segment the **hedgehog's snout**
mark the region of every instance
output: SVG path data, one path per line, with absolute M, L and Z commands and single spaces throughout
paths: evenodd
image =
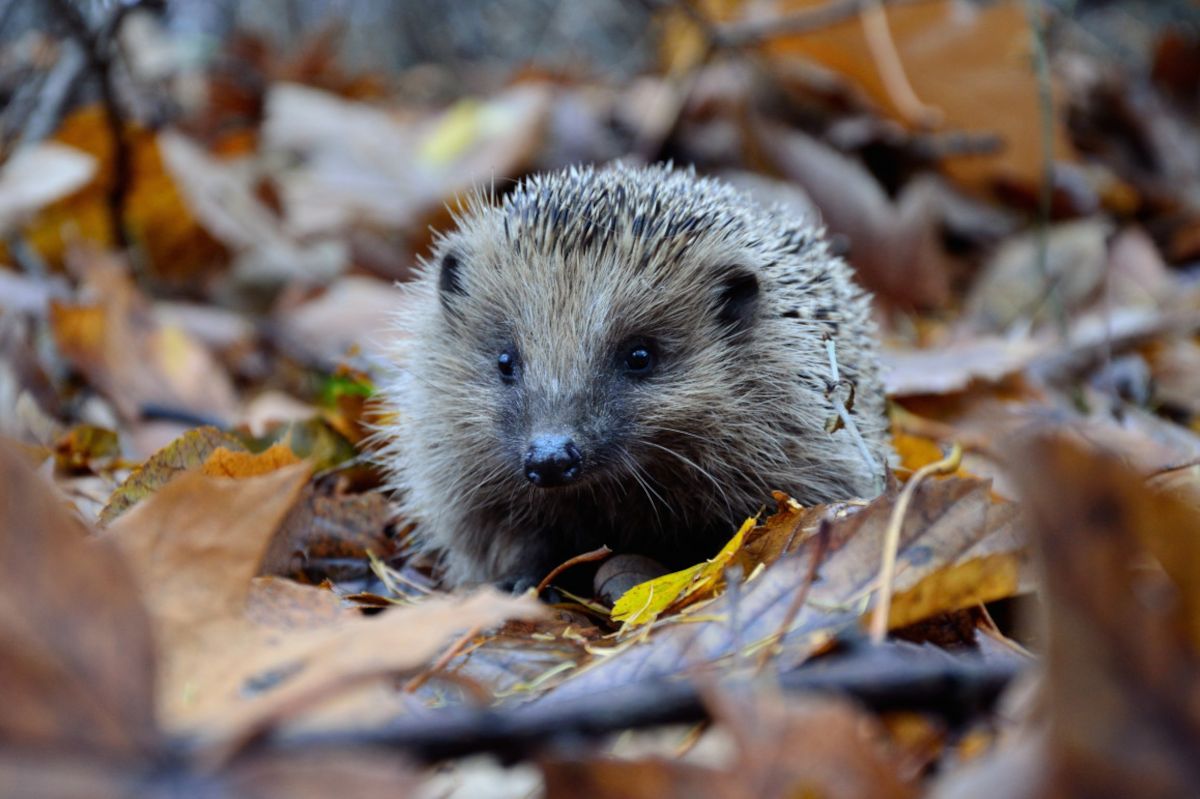
M 525 476 L 533 485 L 542 488 L 550 488 L 569 484 L 578 479 L 583 471 L 583 456 L 572 438 L 567 435 L 534 435 L 525 454 L 524 463 Z

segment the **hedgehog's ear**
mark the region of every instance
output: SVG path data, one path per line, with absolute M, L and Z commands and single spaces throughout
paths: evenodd
M 445 297 L 452 294 L 462 295 L 466 293 L 462 278 L 462 265 L 458 254 L 453 251 L 449 251 L 443 255 L 439 268 L 438 284 L 440 293 Z
M 751 325 L 758 302 L 760 290 L 758 278 L 753 272 L 740 268 L 722 269 L 718 293 L 718 321 L 733 335 L 747 330 Z

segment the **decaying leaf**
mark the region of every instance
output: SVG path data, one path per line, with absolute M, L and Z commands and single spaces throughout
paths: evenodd
M 404 795 L 413 782 L 411 769 L 392 753 L 385 756 L 357 749 L 350 751 L 314 750 L 244 757 L 223 770 L 190 762 L 185 756 L 163 757 L 168 745 L 158 727 L 154 696 L 157 671 L 155 649 L 162 655 L 161 641 L 152 641 L 151 624 L 138 591 L 137 565 L 128 566 L 112 540 L 88 538 L 82 526 L 66 512 L 51 487 L 37 478 L 8 441 L 0 441 L 0 549 L 4 563 L 16 566 L 0 585 L 0 671 L 7 689 L 0 713 L 0 795 L 26 798 L 77 799 L 162 796 L 203 781 L 207 796 L 322 797 L 335 790 L 349 796 Z M 287 619 L 302 629 L 335 625 L 351 611 L 310 610 L 297 622 L 295 590 L 316 594 L 316 589 L 255 583 L 253 608 L 282 630 Z
M 218 449 L 229 451 L 244 450 L 244 445 L 234 437 L 213 427 L 201 427 L 190 431 L 153 455 L 136 468 L 114 492 L 108 503 L 101 512 L 99 520 L 102 525 L 107 525 L 128 509 L 163 486 L 180 472 L 202 466 L 212 453 Z

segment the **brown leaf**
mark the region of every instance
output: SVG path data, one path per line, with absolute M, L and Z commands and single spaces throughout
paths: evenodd
M 646 759 L 634 761 L 602 758 L 569 760 L 565 759 L 546 759 L 541 763 L 546 799 L 574 799 L 581 796 L 590 799 L 656 799 L 660 797 L 685 796 L 700 799 L 749 799 L 755 795 L 735 774 L 665 759 Z
M 239 440 L 213 427 L 201 427 L 190 431 L 157 452 L 135 469 L 115 491 L 100 515 L 100 524 L 106 525 L 137 503 L 159 489 L 181 472 L 202 466 L 215 450 L 222 448 L 229 450 L 245 449 Z
M 325 577 L 340 580 L 338 572 L 349 561 L 359 561 L 361 572 L 366 572 L 369 555 L 386 560 L 394 552 L 396 543 L 389 534 L 389 525 L 395 517 L 394 507 L 382 493 L 323 495 L 310 488 L 289 515 L 273 540 L 263 561 L 263 573 L 315 580 Z
M 820 209 L 822 219 L 831 232 L 849 240 L 848 257 L 863 285 L 875 292 L 882 302 L 909 307 L 942 307 L 949 298 L 949 282 L 952 264 L 941 243 L 942 194 L 930 178 L 911 183 L 895 202 L 885 194 L 883 187 L 865 168 L 825 144 L 801 132 L 764 120 L 755 120 L 749 129 L 756 143 L 778 171 L 803 188 Z
M 386 282 L 362 276 L 348 276 L 337 281 L 318 297 L 296 307 L 280 307 L 276 312 L 279 325 L 286 334 L 286 342 L 308 361 L 323 364 L 337 364 L 350 350 L 357 348 L 374 357 L 385 356 L 395 317 L 402 312 L 408 294 Z M 355 309 L 353 313 L 347 313 L 348 308 Z
M 30 748 L 60 746 L 120 758 L 142 757 L 155 749 L 157 736 L 152 697 L 154 666 L 150 627 L 128 568 L 110 542 L 89 538 L 82 524 L 68 513 L 54 491 L 32 472 L 11 443 L 0 440 L 0 562 L 7 566 L 0 587 L 0 679 L 5 700 L 0 705 L 0 750 L 7 746 Z
M 903 349 L 885 348 L 882 353 L 885 366 L 885 383 L 888 394 L 892 396 L 950 393 L 965 390 L 975 381 L 996 382 L 1027 367 L 1045 349 L 1043 344 L 1027 339 L 1009 339 L 997 337 L 960 338 L 941 346 L 922 349 Z
M 1192 794 L 1198 778 L 1194 754 L 1200 744 L 1200 712 L 1195 701 L 1200 680 L 1200 586 L 1196 566 L 1200 561 L 1200 509 L 1146 487 L 1140 476 L 1117 460 L 1066 437 L 1045 436 L 1014 447 L 1012 456 L 1033 467 L 1021 471 L 1021 480 L 1047 574 L 1054 576 L 1044 586 L 1049 626 L 1047 649 L 1047 696 L 1051 719 L 1050 751 L 1052 795 L 1168 797 Z
M 139 293 L 122 264 L 112 257 L 91 253 L 87 257 L 84 292 L 95 298 L 83 303 L 51 302 L 50 321 L 57 345 L 65 357 L 114 403 L 125 420 L 138 420 L 147 406 L 158 406 L 220 420 L 232 417 L 236 399 L 228 376 L 208 351 L 180 329 L 159 323 L 148 300 Z
M 298 464 L 258 477 L 235 480 L 209 477 L 191 472 L 182 473 L 110 526 L 105 537 L 121 548 L 134 573 L 153 616 L 160 649 L 166 659 L 164 690 L 170 690 L 170 660 L 192 639 L 197 629 L 213 620 L 242 616 L 251 579 L 256 575 L 270 539 L 295 502 L 308 477 L 308 465 Z
M 1044 322 L 1053 318 L 1055 302 L 1068 313 L 1082 307 L 1095 297 L 1105 278 L 1108 261 L 1107 241 L 1112 226 L 1102 219 L 1085 219 L 1057 225 L 1047 232 L 1044 267 L 1039 260 L 1040 234 L 1035 231 L 1007 240 L 985 266 L 966 301 L 966 323 L 975 329 L 990 333 L 1000 333 L 1016 322 L 1030 320 Z
M 906 780 L 898 753 L 888 745 L 886 728 L 874 717 L 845 700 L 829 698 L 791 698 L 766 690 L 754 696 L 716 695 L 713 699 L 715 720 L 731 732 L 741 756 L 733 771 L 754 787 L 749 795 L 767 797 L 821 796 L 825 799 L 851 799 L 868 796 L 883 799 L 898 799 L 917 796 L 912 778 Z
M 153 132 L 130 122 L 122 133 L 130 156 L 128 193 L 123 219 L 131 238 L 145 254 L 145 261 L 155 278 L 171 284 L 193 287 L 227 263 L 223 248 L 200 228 L 163 165 Z M 111 134 L 102 104 L 92 103 L 69 115 L 54 136 L 57 142 L 94 157 L 99 167 L 88 185 L 42 210 L 27 228 L 28 241 L 43 258 L 54 264 L 63 263 L 69 251 L 83 241 L 102 247 L 114 245 L 108 195 L 116 175 Z
M 311 629 L 339 623 L 361 617 L 358 613 L 345 605 L 337 594 L 330 590 L 298 583 L 291 580 L 273 576 L 258 576 L 251 581 L 245 609 L 246 617 L 257 624 L 283 629 Z
M 378 677 L 418 667 L 463 628 L 491 626 L 510 616 L 536 616 L 541 612 L 536 603 L 503 598 L 489 591 L 464 600 L 447 597 L 365 618 L 330 612 L 329 592 L 315 588 L 288 588 L 278 616 L 269 613 L 261 583 L 252 584 L 270 540 L 296 502 L 307 477 L 307 465 L 298 465 L 239 480 L 214 478 L 191 472 L 182 474 L 116 521 L 108 531 L 127 554 L 154 618 L 162 667 L 160 714 L 165 724 L 219 741 L 234 740 L 297 714 L 309 714 L 332 695 L 340 701 L 322 711 L 363 725 L 401 711 L 397 695 L 374 682 Z
M 1022 3 L 1010 0 L 980 6 L 958 0 L 936 0 L 932 2 L 899 5 L 886 10 L 890 32 L 903 67 L 919 100 L 939 110 L 946 130 L 998 135 L 1006 146 L 995 156 L 974 155 L 946 160 L 946 172 L 968 187 L 987 190 L 1001 180 L 1036 186 L 1040 183 L 1043 158 L 1040 128 L 1030 120 L 1039 120 L 1038 91 L 1032 61 L 1030 29 Z M 882 81 L 880 64 L 869 52 L 859 16 L 808 34 L 773 39 L 766 50 L 777 59 L 807 58 L 849 77 L 889 114 L 905 122 Z M 1061 121 L 1065 115 L 1054 113 L 1053 154 L 1055 160 L 1068 160 L 1072 152 Z M 792 0 L 774 5 L 791 10 L 822 5 L 823 0 Z

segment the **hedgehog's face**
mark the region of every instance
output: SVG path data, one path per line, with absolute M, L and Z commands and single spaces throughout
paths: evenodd
M 636 485 L 650 479 L 646 464 L 676 457 L 673 467 L 689 468 L 679 440 L 717 405 L 727 405 L 718 394 L 744 369 L 743 348 L 759 316 L 760 284 L 757 270 L 710 259 L 667 271 L 651 269 L 636 273 L 600 259 L 560 253 L 541 254 L 535 270 L 520 253 L 482 249 L 452 236 L 437 262 L 438 312 L 444 321 L 441 354 L 464 377 L 461 396 L 447 398 L 464 409 L 461 417 L 484 422 L 474 428 L 492 463 L 464 465 L 497 480 L 544 489 L 608 484 Z

